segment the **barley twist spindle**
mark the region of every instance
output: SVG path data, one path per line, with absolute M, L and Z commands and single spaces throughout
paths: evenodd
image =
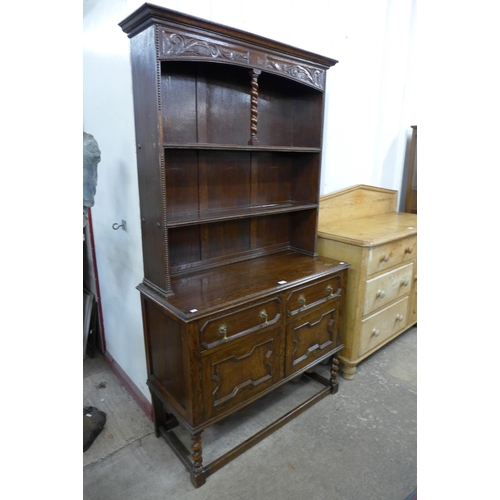
M 192 444 L 191 446 L 192 454 L 191 456 L 194 463 L 194 469 L 197 471 L 203 469 L 202 460 L 202 440 L 201 435 L 197 434 L 197 435 L 192 436 Z
M 250 130 L 251 136 L 248 145 L 258 145 L 259 143 L 257 136 L 258 114 L 258 77 L 262 72 L 259 70 L 250 70 L 251 80 L 251 98 L 250 102 L 251 106 L 250 113 L 251 111 L 251 117 L 250 119 L 251 123 Z

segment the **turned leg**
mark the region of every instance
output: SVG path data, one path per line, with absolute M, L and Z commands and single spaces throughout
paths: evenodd
M 357 367 L 353 364 L 349 364 L 344 362 L 342 371 L 342 375 L 344 379 L 351 380 L 354 378 L 357 371 Z
M 330 383 L 332 387 L 332 393 L 336 393 L 338 389 L 337 374 L 338 376 L 339 366 L 339 359 L 334 355 L 332 358 Z
M 195 434 L 191 436 L 192 441 L 191 448 L 192 454 L 191 456 L 193 463 L 191 474 L 191 481 L 193 485 L 197 488 L 205 483 L 206 479 L 205 472 L 203 467 L 202 450 L 202 442 L 201 433 Z

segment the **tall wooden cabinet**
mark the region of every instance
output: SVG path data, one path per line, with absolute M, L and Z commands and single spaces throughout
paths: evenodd
M 316 255 L 324 99 L 326 73 L 337 61 L 244 32 L 146 3 L 119 24 L 130 37 L 145 280 L 138 286 L 142 302 L 149 385 L 152 397 L 156 434 L 163 436 L 187 468 L 196 487 L 205 483 L 205 478 L 314 403 L 337 390 L 338 351 L 342 348 L 343 315 L 348 264 Z M 316 380 L 322 389 L 290 413 L 210 464 L 203 463 L 201 431 L 304 373 Z M 191 434 L 191 450 L 186 449 L 174 433 L 179 424 Z M 313 366 L 332 358 L 330 379 L 315 374 Z

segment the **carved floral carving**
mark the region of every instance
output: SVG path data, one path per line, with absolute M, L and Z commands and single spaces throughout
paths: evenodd
M 294 64 L 286 61 L 268 57 L 267 60 L 267 67 L 288 75 L 298 80 L 304 81 L 323 90 L 325 82 L 325 71 L 303 65 Z
M 169 33 L 164 30 L 160 45 L 160 56 L 182 56 L 205 57 L 215 59 L 219 58 L 230 61 L 248 62 L 249 58 L 249 53 L 240 51 L 224 45 L 211 42 L 192 37 L 189 37 L 175 33 Z

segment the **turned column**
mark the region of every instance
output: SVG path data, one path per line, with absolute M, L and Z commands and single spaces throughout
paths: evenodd
M 257 128 L 258 124 L 258 89 L 259 87 L 258 82 L 258 78 L 262 71 L 259 70 L 254 69 L 250 71 L 251 79 L 251 100 L 250 102 L 251 106 L 250 110 L 251 114 L 250 139 L 248 142 L 249 145 L 258 145 L 259 141 L 257 136 L 258 132 Z
M 339 369 L 339 359 L 338 359 L 335 354 L 332 358 L 331 370 L 330 383 L 332 387 L 332 391 L 333 393 L 337 391 L 338 387 L 337 377 Z
M 205 483 L 206 479 L 205 471 L 203 467 L 202 448 L 202 441 L 201 434 L 202 433 L 191 435 L 191 452 L 192 450 L 191 458 L 193 462 L 192 466 L 191 475 L 191 481 L 193 485 L 197 488 Z

